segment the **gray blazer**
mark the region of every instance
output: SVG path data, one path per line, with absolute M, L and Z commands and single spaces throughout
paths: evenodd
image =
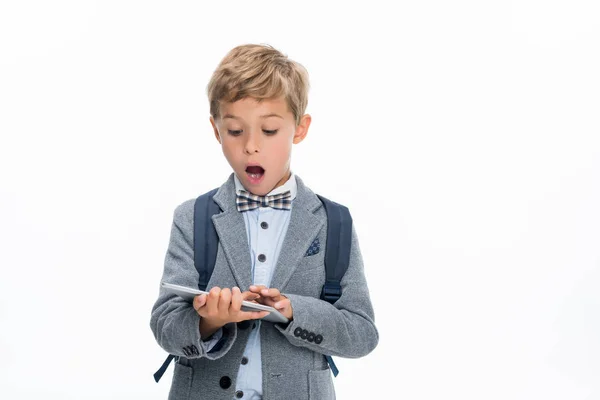
M 374 315 L 363 270 L 363 264 L 356 235 L 353 229 L 349 268 L 341 282 L 343 292 L 341 298 L 333 305 L 319 299 L 325 279 L 324 258 L 326 242 L 327 222 L 325 210 L 317 196 L 296 176 L 298 191 L 291 210 L 290 222 L 274 272 L 271 287 L 277 288 L 292 301 L 293 319 L 287 326 L 265 322 L 261 324 L 263 399 L 313 399 L 326 400 L 336 398 L 331 374 L 323 354 L 351 358 L 362 357 L 372 351 L 378 343 L 378 333 L 374 323 Z M 150 325 L 158 344 L 167 352 L 180 357 L 176 362 L 169 400 L 198 399 L 234 399 L 237 374 L 252 324 L 230 323 L 224 327 L 224 344 L 218 351 L 204 352 L 200 343 L 199 316 L 189 303 L 161 289 L 159 296 L 152 309 Z M 233 173 L 213 197 L 223 212 L 212 217 L 219 239 L 215 269 L 207 287 L 230 287 L 237 286 L 244 292 L 252 284 L 250 251 L 243 216 L 236 208 Z M 197 288 L 198 277 L 193 258 L 193 228 L 194 198 L 178 206 L 175 211 L 162 281 Z M 321 252 L 307 251 L 316 238 L 321 245 Z M 320 340 L 307 340 L 318 335 Z

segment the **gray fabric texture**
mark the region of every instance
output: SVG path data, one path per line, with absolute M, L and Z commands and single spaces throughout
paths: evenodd
M 261 336 L 263 379 L 263 398 L 268 400 L 285 399 L 313 399 L 326 400 L 335 398 L 332 376 L 323 354 L 349 358 L 358 358 L 366 355 L 376 347 L 379 337 L 374 322 L 374 314 L 363 270 L 363 264 L 356 233 L 353 227 L 350 263 L 342 282 L 342 297 L 333 305 L 319 299 L 325 276 L 324 260 L 326 244 L 327 221 L 325 210 L 317 196 L 297 176 L 298 192 L 292 208 L 290 222 L 273 276 L 271 287 L 277 288 L 292 301 L 293 319 L 287 326 L 266 322 L 260 323 Z M 218 352 L 206 353 L 200 343 L 199 316 L 189 303 L 161 289 L 157 300 L 152 309 L 150 325 L 158 344 L 167 352 L 180 357 L 175 367 L 169 400 L 235 399 L 235 380 L 251 327 L 245 329 L 233 323 L 225 325 L 224 335 L 227 341 Z M 243 217 L 236 209 L 233 173 L 213 197 L 223 212 L 212 217 L 219 239 L 219 244 L 215 268 L 207 288 L 239 286 L 243 292 L 252 284 L 250 254 Z M 162 281 L 197 288 L 198 277 L 193 258 L 193 228 L 194 198 L 178 206 L 175 211 Z M 301 329 L 323 339 L 317 344 L 294 334 Z M 307 251 L 316 238 L 321 245 L 321 252 L 307 256 Z M 196 357 L 186 357 L 184 348 L 194 346 L 199 350 Z M 232 384 L 227 388 L 222 387 L 223 377 L 228 377 Z

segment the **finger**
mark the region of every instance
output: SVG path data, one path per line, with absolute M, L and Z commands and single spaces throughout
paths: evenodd
M 193 305 L 193 308 L 197 311 L 206 304 L 207 299 L 207 295 L 203 294 L 199 295 L 194 297 Z
M 280 300 L 278 299 L 274 299 L 270 297 L 261 297 L 257 302 L 261 304 L 273 307 L 277 300 Z
M 261 290 L 266 289 L 266 286 L 262 285 L 251 285 L 249 288 L 250 291 L 255 293 L 259 293 Z
M 269 312 L 267 311 L 243 311 L 238 314 L 238 316 L 240 321 L 254 319 L 259 319 L 263 318 L 269 314 Z
M 274 303 L 273 307 L 278 310 L 282 310 L 288 308 L 290 305 L 291 304 L 289 299 L 288 298 L 284 298 L 283 300 L 278 301 Z
M 257 299 L 261 297 L 260 296 L 258 293 L 254 293 L 247 291 L 241 294 L 243 300 L 248 301 L 252 301 Z
M 292 319 L 293 317 L 293 310 L 290 299 L 286 298 L 282 299 L 284 300 L 279 301 L 274 304 L 274 308 L 277 310 L 288 319 Z
M 243 299 L 242 294 L 239 288 L 235 286 L 232 290 L 231 304 L 230 311 L 230 312 L 237 313 L 240 311 Z
M 229 288 L 225 288 L 221 290 L 218 308 L 219 310 L 219 314 L 223 315 L 227 315 L 229 313 L 229 309 L 231 304 L 231 291 Z
M 272 297 L 272 298 L 280 296 L 280 293 L 278 289 L 274 288 L 263 288 L 265 289 L 261 289 L 260 294 L 263 296 Z
M 251 318 L 254 319 L 260 319 L 265 317 L 270 313 L 267 311 L 254 311 L 249 313 L 251 313 Z
M 218 287 L 213 287 L 209 292 L 209 294 L 207 300 L 207 314 L 212 317 L 216 316 L 218 312 L 218 305 L 221 289 Z

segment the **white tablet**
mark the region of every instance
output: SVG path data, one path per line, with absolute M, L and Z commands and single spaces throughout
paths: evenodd
M 262 318 L 264 320 L 276 323 L 286 323 L 290 321 L 277 310 L 272 307 L 248 301 L 243 301 L 241 309 L 243 311 L 269 311 L 269 314 Z M 208 292 L 183 286 L 162 282 L 161 283 L 162 288 L 178 295 L 189 302 L 192 303 L 195 296 L 202 294 L 208 294 Z

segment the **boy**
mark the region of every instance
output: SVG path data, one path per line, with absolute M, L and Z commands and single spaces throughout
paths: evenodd
M 216 263 L 208 285 L 209 295 L 196 296 L 192 305 L 162 289 L 152 310 L 151 327 L 159 345 L 177 358 L 169 399 L 335 399 L 330 370 L 324 355 L 356 358 L 369 354 L 378 343 L 378 333 L 374 325 L 374 315 L 363 271 L 363 265 L 356 235 L 353 230 L 349 266 L 341 281 L 342 295 L 333 305 L 319 298 L 325 279 L 324 258 L 327 234 L 327 217 L 321 200 L 290 169 L 292 144 L 300 143 L 306 136 L 312 119 L 305 113 L 309 83 L 306 69 L 271 47 L 264 45 L 243 45 L 232 49 L 221 62 L 209 82 L 208 89 L 212 128 L 233 173 L 213 197 L 222 211 L 212 218 L 219 240 Z M 170 241 L 162 281 L 197 288 L 198 274 L 194 266 L 193 235 L 194 200 L 188 200 L 175 209 Z M 274 307 L 290 320 L 288 325 L 259 320 L 267 313 L 239 311 L 242 300 L 252 300 Z M 253 200 L 276 200 L 252 208 Z

